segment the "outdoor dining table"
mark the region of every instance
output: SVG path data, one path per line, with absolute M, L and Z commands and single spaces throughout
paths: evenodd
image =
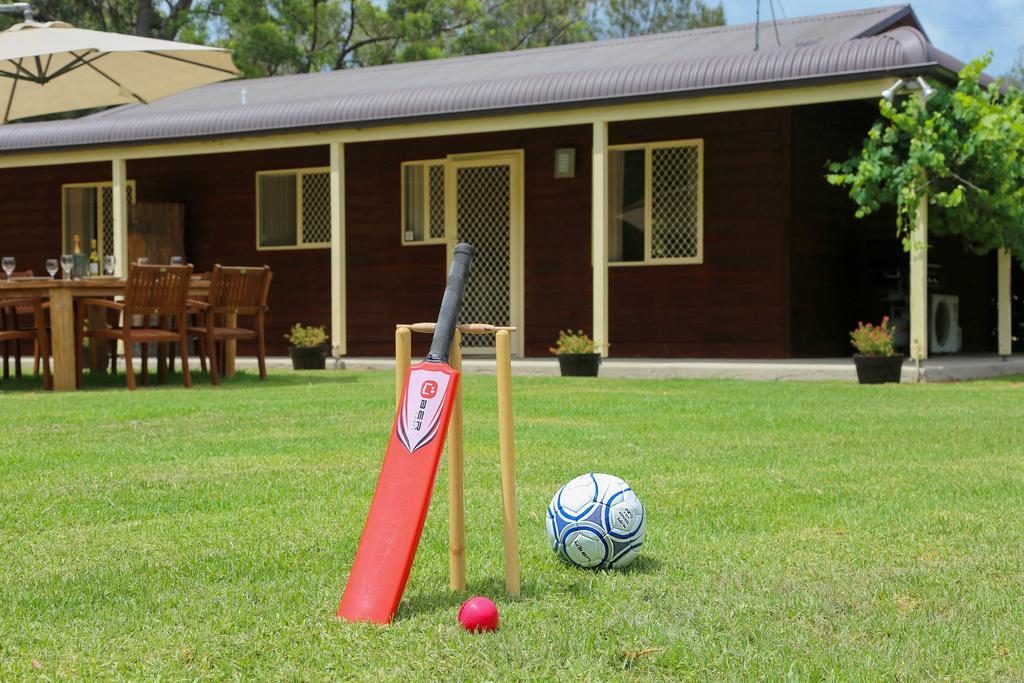
M 0 299 L 21 296 L 40 296 L 48 298 L 50 303 L 51 350 L 53 359 L 53 385 L 55 391 L 72 391 L 76 389 L 75 354 L 75 323 L 74 298 L 101 298 L 125 296 L 125 279 L 112 277 L 95 277 L 80 279 L 52 279 L 43 277 L 0 279 Z M 107 365 L 107 358 L 103 344 L 93 344 L 90 350 L 90 372 L 102 371 Z M 89 325 L 93 330 L 106 325 L 105 310 L 91 306 L 89 314 Z M 193 279 L 189 291 L 190 296 L 206 296 L 210 285 L 209 279 Z M 225 355 L 225 376 L 234 375 L 235 344 L 229 341 Z M 227 325 L 232 325 L 234 321 L 228 320 Z

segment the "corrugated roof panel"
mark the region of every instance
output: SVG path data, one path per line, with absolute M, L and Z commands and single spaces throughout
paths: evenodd
M 564 106 L 687 93 L 713 88 L 752 86 L 806 79 L 822 79 L 931 63 L 946 54 L 934 50 L 918 30 L 904 26 L 871 38 L 852 38 L 858 32 L 908 16 L 909 6 L 901 5 L 872 10 L 791 20 L 797 46 L 739 50 L 740 43 L 726 41 L 720 52 L 709 54 L 707 40 L 749 36 L 750 27 L 726 27 L 619 40 L 328 73 L 233 82 L 200 88 L 148 105 L 134 105 L 76 120 L 0 126 L 0 152 L 75 146 L 104 145 L 249 134 L 322 127 L 342 127 L 435 116 L 468 116 L 534 107 Z M 814 44 L 799 44 L 814 37 Z

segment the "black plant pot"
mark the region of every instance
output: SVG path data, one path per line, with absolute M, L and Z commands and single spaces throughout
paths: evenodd
M 582 376 L 597 377 L 601 358 L 600 353 L 576 353 L 574 354 L 560 354 L 557 356 L 559 363 L 562 376 Z
M 316 347 L 290 347 L 290 355 L 294 370 L 321 370 L 325 369 L 326 361 L 326 355 L 324 347 L 320 346 Z
M 904 356 L 899 354 L 891 356 L 867 355 L 856 354 L 853 356 L 860 384 L 899 383 Z

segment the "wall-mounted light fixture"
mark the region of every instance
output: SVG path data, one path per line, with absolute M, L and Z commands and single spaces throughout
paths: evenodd
M 918 76 L 915 80 L 908 80 L 901 78 L 895 83 L 881 93 L 881 97 L 891 102 L 895 96 L 902 92 L 911 92 L 920 90 L 925 100 L 931 99 L 937 92 L 922 77 Z
M 576 150 L 572 147 L 561 147 L 555 149 L 554 178 L 575 178 L 575 162 Z

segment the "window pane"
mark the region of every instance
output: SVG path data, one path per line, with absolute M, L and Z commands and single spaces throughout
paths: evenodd
M 431 239 L 442 239 L 445 235 L 445 173 L 443 165 L 438 164 L 429 167 L 429 217 L 430 223 L 429 232 Z
M 64 187 L 64 240 L 63 249 L 64 253 L 71 253 L 74 241 L 73 236 L 78 234 L 83 252 L 87 254 L 92 239 L 97 239 L 96 231 L 97 207 L 97 187 Z
M 100 205 L 99 217 L 100 225 L 98 231 L 100 235 L 99 243 L 100 251 L 105 255 L 113 255 L 113 249 L 114 232 L 113 219 L 113 190 L 112 186 L 105 186 L 98 189 L 98 194 Z M 128 203 L 132 203 L 131 190 L 130 185 L 127 189 L 128 193 Z
M 297 215 L 296 176 L 292 174 L 259 175 L 259 244 L 264 247 L 281 246 L 293 246 L 297 244 Z
M 330 242 L 330 178 L 329 173 L 306 173 L 301 177 L 302 191 L 302 227 L 303 243 L 308 244 L 324 244 Z
M 692 258 L 698 256 L 699 224 L 699 150 L 698 146 L 688 146 L 657 148 L 652 149 L 652 193 L 651 258 Z
M 645 181 L 645 149 L 637 150 L 611 150 L 609 157 L 609 261 L 614 262 L 644 261 Z
M 403 219 L 404 241 L 409 242 L 418 242 L 424 239 L 425 196 L 424 187 L 425 167 L 421 165 L 408 165 L 403 167 L 404 214 Z

